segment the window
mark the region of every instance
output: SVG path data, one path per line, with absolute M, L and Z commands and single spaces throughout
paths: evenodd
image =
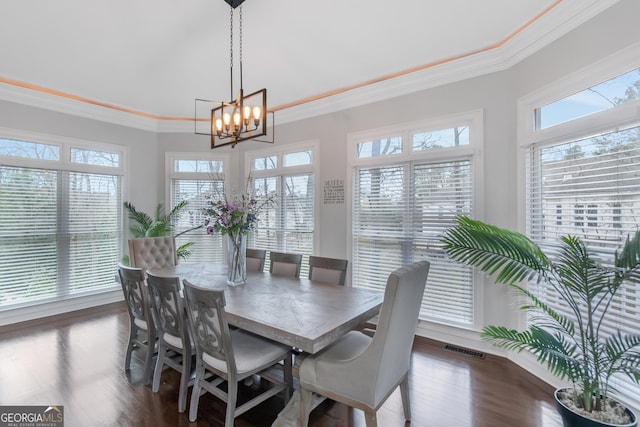
M 474 215 L 474 176 L 478 166 L 471 147 L 472 143 L 480 147 L 481 113 L 471 113 L 446 119 L 443 123 L 425 123 L 408 125 L 395 131 L 396 136 L 390 137 L 377 136 L 375 131 L 362 135 L 350 135 L 351 142 L 356 148 L 353 162 L 352 209 L 352 286 L 383 291 L 389 274 L 403 265 L 422 259 L 430 260 L 431 265 L 419 319 L 469 328 L 474 326 L 474 294 L 472 268 L 448 260 L 441 247 L 440 239 L 444 230 L 453 225 L 456 215 Z
M 0 310 L 64 299 L 119 288 L 114 279 L 115 270 L 121 254 L 122 237 L 122 200 L 123 150 L 110 146 L 104 146 L 96 149 L 81 141 L 41 142 L 36 135 L 32 138 L 0 139 L 0 154 L 2 161 L 0 174 Z
M 630 62 L 621 55 L 587 71 L 587 75 L 573 76 L 537 94 L 521 100 L 522 123 L 534 121 L 543 113 L 543 121 L 531 133 L 523 132 L 522 146 L 526 154 L 526 233 L 538 243 L 552 250 L 560 236 L 571 234 L 579 237 L 603 260 L 612 260 L 614 251 L 622 246 L 628 234 L 635 232 L 638 226 L 638 212 L 640 208 L 640 117 L 637 113 L 639 105 L 640 73 L 637 62 L 637 54 Z M 635 289 L 623 289 L 610 308 L 610 316 L 600 328 L 606 333 L 612 333 L 618 328 L 627 333 L 640 334 L 640 297 Z M 607 99 L 606 108 L 593 108 L 586 118 L 584 107 L 572 105 L 578 96 L 569 95 L 551 104 L 546 104 L 546 99 L 558 99 L 557 93 L 566 93 L 564 85 L 576 80 L 592 80 L 599 75 L 609 75 L 615 72 L 615 66 L 627 70 L 634 60 L 635 70 L 597 84 L 589 84 L 587 89 L 579 93 L 580 97 L 590 94 Z M 636 388 L 627 377 L 618 377 L 614 384 L 621 398 L 638 403 Z M 571 315 L 543 285 L 530 284 L 531 289 L 545 302 L 562 313 Z M 545 129 L 544 123 L 556 124 L 553 129 Z
M 256 229 L 249 237 L 248 246 L 273 251 L 303 254 L 301 277 L 308 274 L 308 256 L 313 254 L 314 246 L 314 197 L 315 193 L 313 148 L 296 149 L 288 147 L 286 151 L 265 155 L 250 155 L 250 163 L 255 193 L 264 197 L 274 197 L 275 202 L 260 211 Z M 266 268 L 270 265 L 267 258 Z
M 578 118 L 597 113 L 634 100 L 640 99 L 640 68 L 625 73 L 569 96 L 536 109 L 536 129 L 543 129 Z
M 183 200 L 188 202 L 187 206 L 181 210 L 174 224 L 174 235 L 204 224 L 205 216 L 202 211 L 207 205 L 209 196 L 224 193 L 224 166 L 227 161 L 225 157 L 214 157 L 209 154 L 189 153 L 167 153 L 167 169 L 169 173 L 169 204 L 170 210 Z M 189 242 L 194 243 L 190 248 L 191 254 L 187 260 L 193 262 L 202 261 L 223 262 L 225 258 L 222 236 L 218 233 L 209 236 L 203 228 L 199 228 L 176 237 L 176 245 L 179 247 Z

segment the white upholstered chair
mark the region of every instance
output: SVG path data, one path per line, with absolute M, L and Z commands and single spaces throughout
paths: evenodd
M 196 347 L 196 370 L 189 412 L 189 421 L 196 421 L 199 401 L 203 391 L 208 391 L 226 403 L 225 427 L 233 427 L 235 418 L 274 395 L 283 392 L 285 404 L 288 402 L 293 385 L 291 348 L 239 329 L 231 331 L 227 322 L 223 290 L 207 289 L 196 286 L 184 280 L 184 293 L 190 328 Z M 272 383 L 272 387 L 266 387 L 264 391 L 241 405 L 237 405 L 238 386 L 240 382 L 258 373 L 262 379 Z M 227 386 L 226 391 L 219 387 L 226 380 Z M 213 377 L 206 376 L 207 371 L 213 373 Z M 274 369 L 282 371 L 271 374 Z
M 299 278 L 300 274 L 302 259 L 302 255 L 296 254 L 276 252 L 270 251 L 270 265 L 269 270 L 272 274 L 291 277 Z
M 299 371 L 301 402 L 300 409 L 301 425 L 307 426 L 314 392 L 350 406 L 365 411 L 366 427 L 375 427 L 377 423 L 376 412 L 396 388 L 400 386 L 405 418 L 410 421 L 410 405 L 408 379 L 411 351 L 420 308 L 430 265 L 428 261 L 420 261 L 396 270 L 389 275 L 380 314 L 380 319 L 373 338 L 357 331 L 351 331 L 333 344 L 316 354 L 310 355 L 302 362 Z
M 155 237 L 128 239 L 130 266 L 146 269 L 154 269 L 174 266 L 178 264 L 175 240 L 174 236 L 165 236 L 161 237 Z
M 345 284 L 347 265 L 348 267 L 348 260 L 330 258 L 315 256 L 309 256 L 309 279 L 329 283 L 341 285 Z
M 192 376 L 192 359 L 195 353 L 189 331 L 186 312 L 184 306 L 184 300 L 180 294 L 180 279 L 175 276 L 163 277 L 147 272 L 147 281 L 158 342 L 157 358 L 153 375 L 152 392 L 158 392 L 162 373 L 165 366 L 170 367 L 181 373 L 178 401 L 178 411 L 183 413 L 186 409 L 188 387 Z
M 264 271 L 265 262 L 266 256 L 266 250 L 260 249 L 256 249 L 246 248 L 246 267 L 247 271 L 254 272 L 260 272 Z
M 130 326 L 129 337 L 125 354 L 125 370 L 128 371 L 130 367 L 132 353 L 134 349 L 140 349 L 144 351 L 144 379 L 146 385 L 150 383 L 153 370 L 153 359 L 155 354 L 156 334 L 155 326 L 152 317 L 148 293 L 146 285 L 146 274 L 144 269 L 129 267 L 119 264 L 118 267 L 118 272 L 130 321 Z

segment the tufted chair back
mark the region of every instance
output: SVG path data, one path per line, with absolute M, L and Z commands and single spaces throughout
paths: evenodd
M 128 242 L 129 246 L 129 253 L 130 263 L 132 267 L 147 269 L 154 269 L 168 267 L 177 265 L 177 256 L 174 236 L 165 236 L 163 237 L 157 237 L 130 239 Z

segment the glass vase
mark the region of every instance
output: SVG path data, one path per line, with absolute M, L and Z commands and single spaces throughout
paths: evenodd
M 227 275 L 227 283 L 232 286 L 238 285 L 246 283 L 246 244 L 247 236 L 239 232 L 237 233 L 227 233 L 227 262 L 228 266 Z

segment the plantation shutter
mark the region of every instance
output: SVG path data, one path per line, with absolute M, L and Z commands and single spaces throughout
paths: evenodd
M 637 213 L 640 206 L 640 128 L 636 127 L 584 139 L 547 145 L 532 145 L 527 151 L 527 233 L 548 252 L 553 252 L 560 236 L 569 234 L 580 237 L 593 252 L 605 262 L 612 262 L 615 250 L 621 247 L 629 234 L 636 232 L 638 225 Z M 640 334 L 640 291 L 623 285 L 623 289 L 618 294 L 601 329 L 603 335 L 612 334 L 617 328 L 626 333 Z M 570 312 L 544 284 L 536 285 L 530 287 L 545 301 L 558 311 L 571 317 Z M 620 396 L 630 398 L 637 395 L 637 388 L 628 377 L 618 377 L 614 384 Z
M 430 260 L 431 265 L 420 313 L 420 319 L 467 325 L 473 324 L 473 284 L 471 268 L 446 260 L 439 241 L 444 230 L 452 225 L 456 215 L 471 215 L 472 209 L 471 161 L 467 160 L 439 163 L 411 162 L 390 166 L 363 167 L 354 169 L 352 228 L 353 254 L 353 286 L 383 291 L 389 274 L 403 265 L 422 259 Z
M 183 200 L 188 202 L 187 206 L 180 211 L 174 223 L 174 233 L 178 234 L 197 226 L 204 225 L 205 216 L 202 210 L 208 206 L 208 196 L 222 194 L 224 186 L 222 179 L 173 179 L 171 190 L 171 207 L 175 206 Z M 189 262 L 224 262 L 225 257 L 223 243 L 223 236 L 217 232 L 212 235 L 208 235 L 205 226 L 176 237 L 176 246 L 179 247 L 188 242 L 194 242 L 189 249 L 191 253 L 187 260 Z

